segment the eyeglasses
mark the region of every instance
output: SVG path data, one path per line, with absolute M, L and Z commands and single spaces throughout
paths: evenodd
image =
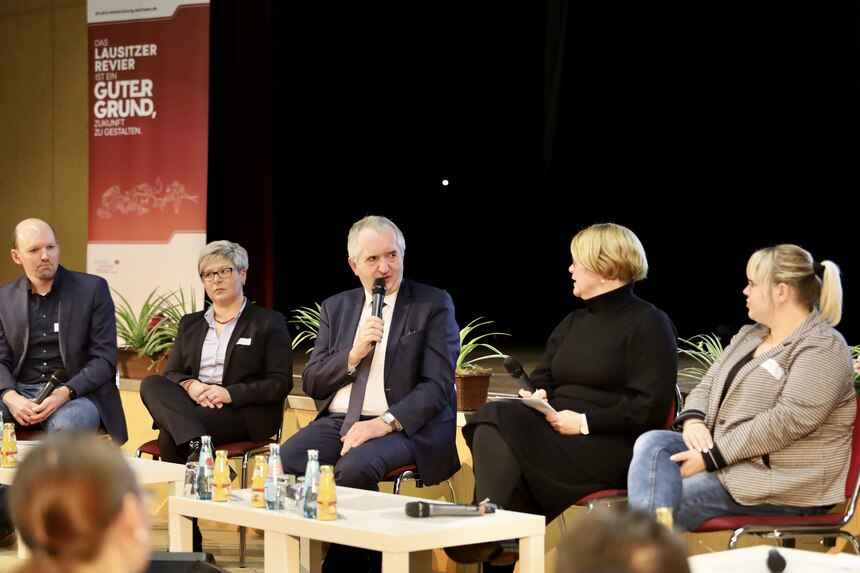
M 233 267 L 225 267 L 213 272 L 205 272 L 200 274 L 200 278 L 204 283 L 208 283 L 213 281 L 216 275 L 223 279 L 227 279 L 231 277 L 234 269 Z

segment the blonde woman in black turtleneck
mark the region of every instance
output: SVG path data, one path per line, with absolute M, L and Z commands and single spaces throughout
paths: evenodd
M 645 431 L 662 427 L 671 408 L 677 376 L 676 329 L 665 313 L 633 294 L 633 283 L 646 277 L 648 268 L 645 251 L 634 233 L 621 225 L 607 223 L 593 225 L 580 231 L 571 241 L 573 294 L 584 301 L 586 306 L 567 315 L 550 335 L 544 355 L 529 378 L 536 387 L 533 396 L 546 399 L 558 413 L 546 416 L 516 401 L 491 402 L 481 407 L 462 430 L 474 457 L 476 501 L 487 498 L 506 509 L 545 515 L 547 523 L 584 495 L 605 488 L 626 488 L 627 472 L 635 439 Z M 484 561 L 484 571 L 512 571 L 517 558 L 516 543 L 504 542 L 455 547 L 445 550 L 453 560 L 465 563 Z

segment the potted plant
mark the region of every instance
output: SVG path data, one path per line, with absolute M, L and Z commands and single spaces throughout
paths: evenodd
M 474 336 L 474 330 L 493 322 L 480 317 L 473 320 L 460 330 L 460 350 L 455 368 L 455 382 L 457 387 L 458 405 L 458 410 L 465 411 L 477 410 L 486 401 L 487 397 L 490 377 L 492 369 L 477 364 L 477 362 L 493 359 L 503 359 L 508 356 L 484 340 L 489 336 L 511 336 L 507 333 L 497 332 L 491 332 Z M 488 351 L 490 353 L 470 358 L 473 352 L 480 349 Z
M 292 349 L 296 349 L 300 343 L 304 341 L 313 342 L 317 337 L 319 329 L 321 307 L 319 303 L 314 303 L 316 308 L 305 306 L 293 310 L 293 317 L 287 322 L 297 325 L 298 334 L 292 340 L 291 345 Z M 312 351 L 313 345 L 305 352 L 308 353 Z
M 678 354 L 691 358 L 695 363 L 695 365 L 685 367 L 678 371 L 678 377 L 697 383 L 701 381 L 707 371 L 723 352 L 723 347 L 720 338 L 716 335 L 712 333 L 710 334 L 702 334 L 696 335 L 688 339 L 679 338 L 679 341 L 687 347 L 678 347 Z
M 151 371 L 159 372 L 174 343 L 178 330 L 179 321 L 187 312 L 196 312 L 196 301 L 193 290 L 187 299 L 182 289 L 160 294 L 157 287 L 149 293 L 141 306 L 140 310 L 136 312 L 122 294 L 112 289 L 118 299 L 116 306 L 117 333 L 122 342 L 118 352 L 118 365 L 121 377 L 132 378 L 141 378 Z

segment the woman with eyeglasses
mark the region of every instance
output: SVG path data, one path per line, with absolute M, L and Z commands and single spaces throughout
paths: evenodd
M 206 310 L 184 315 L 179 324 L 177 337 L 164 374 L 147 376 L 141 383 L 140 394 L 159 431 L 158 439 L 162 460 L 184 464 L 192 450 L 191 442 L 210 434 L 213 444 L 263 440 L 275 434 L 282 419 L 283 402 L 293 388 L 291 344 L 285 317 L 279 312 L 256 306 L 244 297 L 243 288 L 248 274 L 248 253 L 240 244 L 222 240 L 209 243 L 201 251 L 198 262 L 198 271 L 211 304 Z M 202 536 L 194 523 L 194 550 L 202 551 Z

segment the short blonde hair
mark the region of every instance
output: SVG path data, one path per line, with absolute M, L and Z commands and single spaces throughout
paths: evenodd
M 629 228 L 613 223 L 600 223 L 589 226 L 577 233 L 571 241 L 571 253 L 575 263 L 596 273 L 603 278 L 611 280 L 617 279 L 626 282 L 632 282 L 644 279 L 647 275 L 648 267 L 647 258 L 643 247 L 637 236 Z

